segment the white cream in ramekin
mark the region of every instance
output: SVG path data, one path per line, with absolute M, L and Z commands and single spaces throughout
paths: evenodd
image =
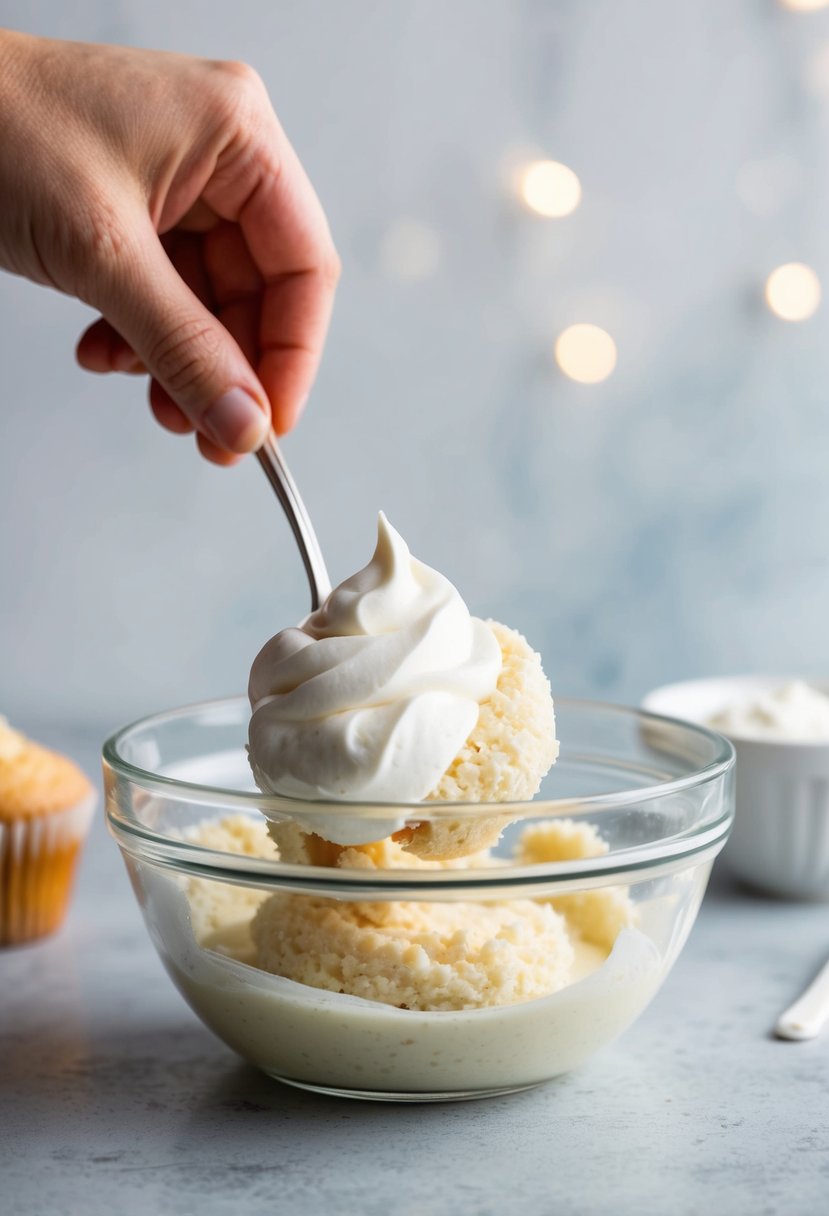
M 793 681 L 782 677 L 749 676 L 692 680 L 657 688 L 643 700 L 643 709 L 713 727 L 728 736 L 736 751 L 736 814 L 731 836 L 723 855 L 731 870 L 744 882 L 770 893 L 790 899 L 829 899 L 829 738 L 820 739 L 816 712 L 810 712 L 804 694 L 786 698 Z M 820 693 L 829 693 L 828 685 L 809 681 L 810 687 Z

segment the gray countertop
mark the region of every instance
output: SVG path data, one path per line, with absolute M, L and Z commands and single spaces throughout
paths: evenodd
M 530 1092 L 482 1102 L 411 1107 L 321 1098 L 278 1085 L 239 1061 L 199 1023 L 170 984 L 147 936 L 114 843 L 99 818 L 92 832 L 68 924 L 56 938 L 0 955 L 0 1207 L 16 1216 L 185 1214 L 242 1216 L 267 1212 L 418 1216 L 575 1213 L 725 1213 L 815 1213 L 826 1211 L 829 1197 L 829 1038 L 802 1044 L 779 1043 L 769 1035 L 774 1019 L 829 955 L 828 907 L 777 903 L 747 895 L 717 871 L 687 947 L 652 1005 L 628 1033 L 577 1073 Z M 54 731 L 51 739 L 95 772 L 96 748 L 89 740 Z

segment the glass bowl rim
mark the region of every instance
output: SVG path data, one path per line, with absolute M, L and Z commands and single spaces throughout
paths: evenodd
M 384 898 L 410 897 L 415 892 L 441 888 L 445 892 L 554 885 L 559 891 L 583 889 L 585 882 L 601 887 L 647 870 L 649 877 L 683 868 L 693 859 L 717 854 L 725 842 L 733 819 L 733 803 L 717 819 L 641 844 L 616 848 L 598 857 L 523 866 L 507 865 L 485 869 L 445 870 L 353 870 L 289 864 L 278 860 L 225 852 L 157 831 L 118 811 L 107 798 L 106 816 L 109 828 L 121 848 L 135 857 L 188 875 L 269 888 L 288 888 L 323 893 L 346 889 L 352 896 L 382 892 Z M 579 817 L 588 810 L 618 809 L 687 791 L 725 777 L 734 767 L 735 752 L 730 740 L 702 725 L 635 707 L 581 698 L 557 698 L 557 706 L 613 713 L 639 723 L 668 726 L 716 745 L 714 758 L 700 768 L 676 778 L 613 793 L 507 803 L 354 803 L 289 799 L 189 782 L 136 766 L 121 755 L 118 747 L 131 732 L 196 714 L 247 703 L 244 696 L 235 696 L 203 701 L 146 716 L 123 727 L 106 739 L 101 753 L 105 766 L 144 791 L 224 810 L 272 811 L 290 819 L 290 810 L 302 806 L 312 813 L 324 813 L 326 809 L 356 806 L 388 815 L 390 810 L 404 813 L 429 809 L 429 819 L 515 812 L 516 818 L 558 818 L 578 808 Z

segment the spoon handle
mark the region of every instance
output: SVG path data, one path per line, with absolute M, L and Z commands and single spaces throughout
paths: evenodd
M 775 1027 L 775 1032 L 778 1037 L 793 1040 L 803 1040 L 817 1037 L 829 1017 L 829 962 L 827 962 L 814 980 L 796 1002 L 780 1016 Z
M 320 607 L 331 591 L 331 584 L 319 544 L 309 516 L 292 477 L 278 446 L 275 434 L 271 431 L 261 448 L 256 453 L 263 470 L 278 498 L 288 519 L 299 548 L 310 586 L 312 611 Z

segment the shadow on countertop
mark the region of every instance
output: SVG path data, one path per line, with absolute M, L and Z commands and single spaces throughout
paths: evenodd
M 4 1034 L 4 1065 L 0 1079 L 0 1111 L 16 1107 L 44 1138 L 62 1132 L 73 1117 L 87 1123 L 114 1120 L 122 1133 L 141 1133 L 149 1121 L 160 1119 L 187 1125 L 195 1136 L 221 1123 L 225 1112 L 237 1122 L 267 1114 L 319 1129 L 321 1120 L 356 1120 L 365 1126 L 388 1126 L 390 1106 L 399 1114 L 423 1109 L 423 1104 L 364 1102 L 316 1094 L 279 1083 L 239 1060 L 209 1032 L 183 1013 L 181 1021 L 149 1028 L 97 1029 L 93 1036 L 70 1019 L 14 1029 Z M 427 1104 L 430 1111 L 458 1110 L 460 1103 Z M 487 1100 L 486 1107 L 522 1099 L 519 1094 Z

